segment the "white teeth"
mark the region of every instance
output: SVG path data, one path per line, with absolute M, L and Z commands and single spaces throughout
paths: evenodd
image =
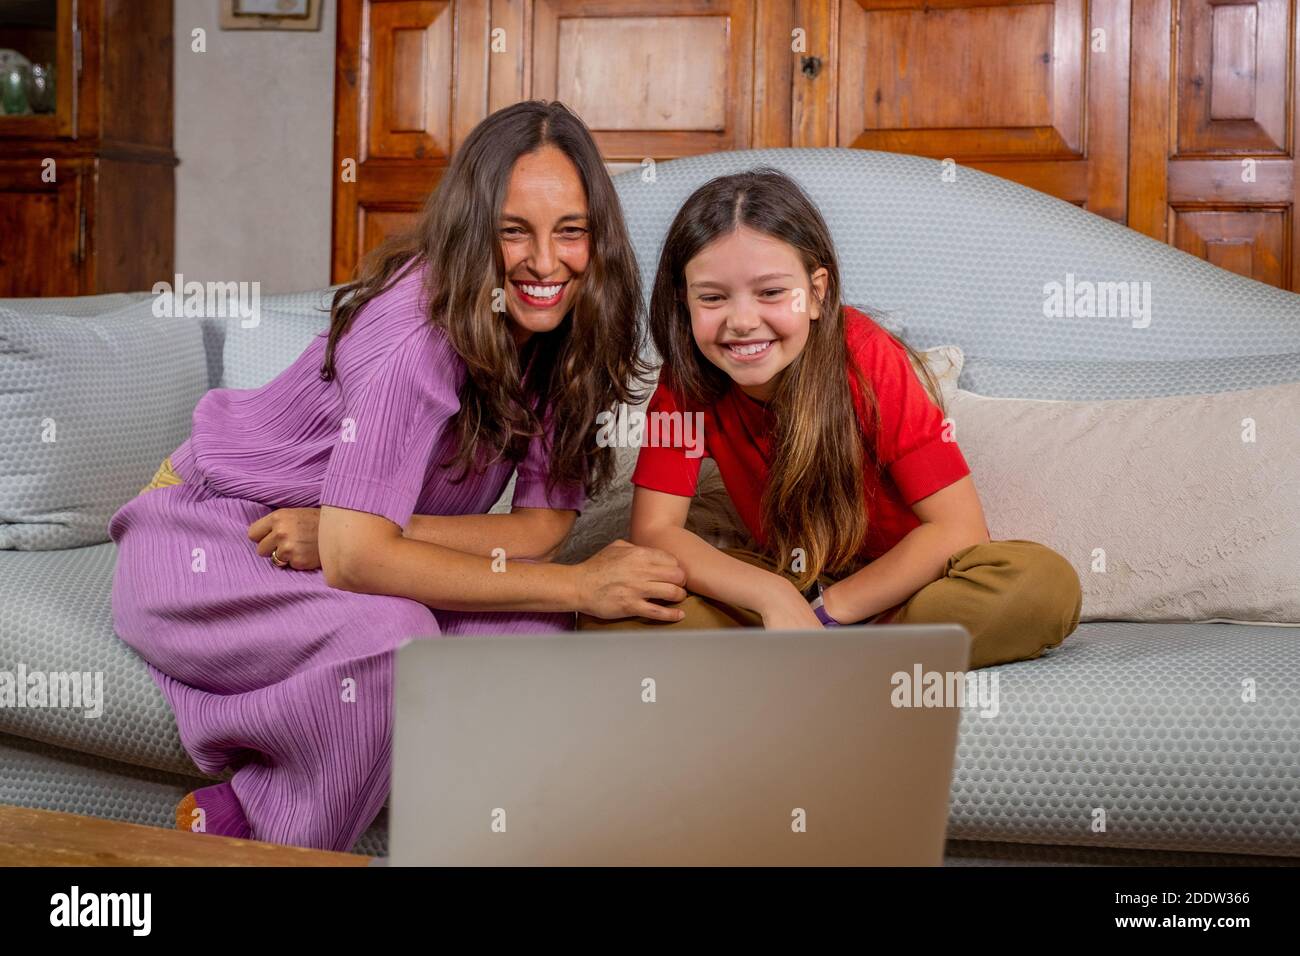
M 733 345 L 727 346 L 735 353 L 741 355 L 751 355 L 756 354 L 765 350 L 770 346 L 771 342 L 758 343 L 749 345 Z
M 543 299 L 548 299 L 557 295 L 562 288 L 562 284 L 541 286 L 521 284 L 520 287 L 526 294 L 533 297 Z

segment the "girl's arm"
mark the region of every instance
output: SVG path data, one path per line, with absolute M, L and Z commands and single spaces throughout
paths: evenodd
M 544 508 L 516 508 L 509 514 L 462 515 L 457 516 L 413 515 L 403 534 L 406 538 L 438 545 L 468 554 L 491 557 L 495 548 L 503 549 L 507 558 L 526 558 L 536 560 L 549 560 L 565 541 L 577 518 L 576 511 Z
M 684 527 L 692 499 L 639 487 L 634 490 L 630 537 L 634 543 L 663 550 L 674 556 L 686 573 L 685 587 L 694 592 L 730 604 L 749 609 L 761 615 L 765 626 L 772 629 L 822 627 L 805 599 L 790 581 L 781 575 L 739 560 L 712 546 Z
M 972 476 L 966 476 L 912 505 L 913 510 L 922 523 L 907 534 L 889 550 L 856 572 L 825 589 L 823 597 L 826 612 L 841 624 L 851 624 L 864 620 L 911 598 L 916 592 L 944 575 L 948 558 L 955 552 L 971 545 L 989 541 L 987 527 Z

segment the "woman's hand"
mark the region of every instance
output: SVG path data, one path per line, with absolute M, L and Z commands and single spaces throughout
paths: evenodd
M 249 528 L 247 536 L 257 544 L 257 553 L 269 559 L 274 551 L 281 562 L 287 562 L 295 570 L 314 570 L 321 567 L 318 549 L 318 530 L 321 511 L 317 508 L 287 508 L 273 511 L 255 522 Z
M 757 609 L 762 618 L 765 629 L 782 630 L 822 629 L 823 625 L 806 599 L 787 579 L 779 578 L 781 586 L 773 588 L 771 601 L 761 608 Z
M 579 576 L 578 610 L 598 618 L 609 619 L 636 616 L 667 622 L 677 622 L 686 615 L 683 610 L 652 603 L 656 600 L 676 603 L 686 599 L 686 574 L 675 557 L 661 549 L 635 546 L 621 539 L 612 543 L 590 558 L 576 566 Z

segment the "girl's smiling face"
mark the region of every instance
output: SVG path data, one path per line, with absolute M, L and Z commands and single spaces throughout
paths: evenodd
M 705 246 L 685 267 L 685 291 L 695 344 L 709 361 L 727 374 L 745 393 L 764 402 L 771 399 L 783 371 L 797 358 L 806 344 L 811 322 L 818 319 L 828 277 L 826 268 L 817 268 L 810 277 L 796 249 L 786 242 L 742 225 Z

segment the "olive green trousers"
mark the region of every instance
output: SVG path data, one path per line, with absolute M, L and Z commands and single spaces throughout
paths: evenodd
M 1045 650 L 1058 645 L 1078 627 L 1082 603 L 1081 581 L 1072 565 L 1056 551 L 1033 541 L 1013 539 L 976 544 L 957 551 L 948 558 L 943 576 L 917 591 L 911 598 L 875 617 L 874 624 L 960 623 L 972 635 L 971 668 L 976 668 L 1035 658 Z M 579 630 L 645 628 L 713 629 L 763 626 L 757 613 L 693 593 L 674 606 L 686 612 L 682 621 L 666 623 L 638 617 L 604 620 L 578 614 Z M 728 548 L 727 554 L 775 572 L 775 564 L 768 557 L 750 551 Z M 832 580 L 822 576 L 823 586 Z

